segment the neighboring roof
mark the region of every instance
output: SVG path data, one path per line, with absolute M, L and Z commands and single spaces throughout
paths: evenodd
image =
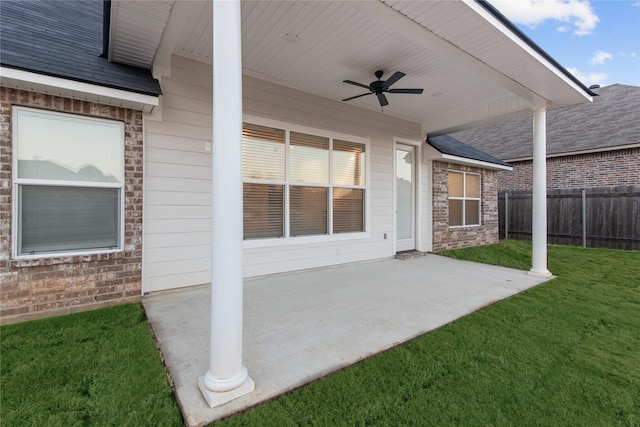
M 429 137 L 427 139 L 427 143 L 441 153 L 462 158 L 474 160 L 509 167 L 511 167 L 511 165 L 501 160 L 475 148 L 465 144 L 447 135 L 439 135 L 441 136 Z
M 0 62 L 2 66 L 86 83 L 148 95 L 156 96 L 161 94 L 159 83 L 148 70 L 110 62 L 101 56 L 103 49 L 103 4 L 102 0 L 64 1 L 30 0 L 0 0 Z
M 595 97 L 593 103 L 571 106 L 547 112 L 547 155 L 556 155 L 621 148 L 632 145 L 640 146 L 640 87 L 616 84 L 598 89 L 599 96 Z M 532 157 L 533 124 L 532 116 L 502 122 L 450 134 L 454 138 L 492 155 L 506 160 L 527 159 Z

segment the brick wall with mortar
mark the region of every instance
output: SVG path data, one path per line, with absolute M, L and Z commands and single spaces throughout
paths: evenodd
M 440 162 L 433 162 L 433 251 L 438 252 L 444 250 L 492 244 L 498 242 L 498 211 L 497 172 L 489 170 Z M 481 225 L 477 226 L 449 228 L 449 219 L 448 186 L 448 170 L 472 172 L 481 174 Z
M 547 188 L 552 189 L 575 189 L 624 185 L 640 185 L 640 147 L 620 150 L 547 158 Z M 498 173 L 498 191 L 532 191 L 532 160 L 512 162 L 513 172 L 502 171 Z
M 138 111 L 42 94 L 0 87 L 0 272 L 0 323 L 7 323 L 91 309 L 140 300 L 141 288 L 143 164 L 142 157 L 143 143 L 142 113 Z M 12 172 L 12 106 L 23 106 L 117 120 L 124 123 L 125 162 L 124 251 L 116 253 L 16 260 L 11 258 Z

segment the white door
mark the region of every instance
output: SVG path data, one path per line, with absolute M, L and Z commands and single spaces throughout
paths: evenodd
M 408 145 L 402 145 L 398 144 L 396 147 L 396 181 L 395 185 L 396 199 L 396 252 L 411 250 L 415 249 L 415 160 L 415 147 Z

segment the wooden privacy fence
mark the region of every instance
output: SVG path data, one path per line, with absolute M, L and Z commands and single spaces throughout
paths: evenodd
M 547 190 L 547 219 L 548 243 L 590 247 L 600 247 L 631 250 L 640 250 L 640 186 L 618 186 L 581 189 Z M 532 203 L 532 195 L 530 191 L 511 191 L 499 193 L 499 224 L 500 238 L 531 240 Z

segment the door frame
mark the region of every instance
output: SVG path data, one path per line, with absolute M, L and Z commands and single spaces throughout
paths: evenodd
M 399 251 L 411 249 L 398 248 L 397 229 L 397 195 L 398 191 L 397 186 L 397 149 L 404 147 L 412 148 L 414 153 L 413 160 L 413 187 L 412 192 L 413 234 L 413 249 L 419 249 L 421 246 L 421 236 L 422 226 L 420 218 L 421 207 L 421 201 L 420 197 L 422 170 L 421 164 L 422 154 L 422 145 L 420 141 L 394 137 L 392 162 L 393 164 L 393 232 L 393 250 L 394 254 Z

